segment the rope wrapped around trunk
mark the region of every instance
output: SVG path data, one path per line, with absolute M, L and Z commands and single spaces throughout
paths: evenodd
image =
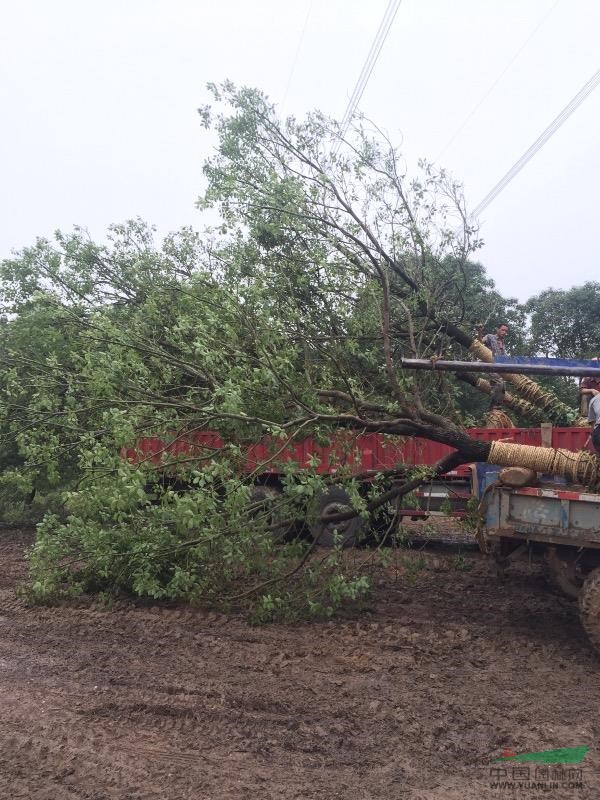
M 550 393 L 545 391 L 535 382 L 523 375 L 510 373 L 502 373 L 502 379 L 513 384 L 524 400 L 532 404 L 549 419 L 555 422 L 567 424 L 572 421 L 575 412 Z M 494 359 L 492 351 L 477 339 L 473 339 L 469 349 L 479 360 L 489 363 L 493 363 Z
M 505 392 L 503 402 L 510 409 L 529 419 L 539 422 L 545 421 L 543 413 L 530 403 L 509 392 Z M 473 385 L 483 393 L 490 395 L 492 390 L 489 381 L 482 377 L 472 378 L 475 382 Z M 461 378 L 461 373 L 458 373 L 458 377 Z M 514 427 L 512 425 L 507 427 Z
M 570 482 L 582 484 L 596 490 L 600 489 L 600 459 L 587 451 L 574 452 L 562 449 L 545 448 L 505 442 L 492 442 L 487 462 L 502 466 L 519 466 L 531 469 L 537 472 L 563 476 Z
M 486 414 L 486 428 L 515 428 L 514 424 L 508 415 L 500 409 L 494 409 Z

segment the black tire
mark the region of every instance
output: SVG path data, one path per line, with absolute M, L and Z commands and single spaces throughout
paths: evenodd
M 547 577 L 550 584 L 566 596 L 572 599 L 578 599 L 580 594 L 583 583 L 582 577 L 576 572 L 574 559 L 558 552 L 554 546 L 546 549 L 546 555 Z
M 288 542 L 301 537 L 303 527 L 300 520 L 291 521 L 283 514 L 284 519 L 282 521 L 282 511 L 276 507 L 281 499 L 282 493 L 282 489 L 278 486 L 271 486 L 258 484 L 252 487 L 250 498 L 251 504 L 261 503 L 268 514 L 268 524 L 273 526 L 272 533 L 275 540 L 281 543 Z M 260 513 L 259 509 L 255 513 Z
M 319 518 L 324 514 L 352 510 L 349 494 L 341 487 L 334 486 L 329 489 L 317 498 L 314 518 L 309 524 L 310 532 L 314 540 L 320 545 L 326 547 L 337 547 L 347 548 L 355 546 L 366 534 L 368 526 L 361 517 L 357 517 L 337 523 L 325 523 Z
M 587 635 L 590 642 L 598 654 L 600 654 L 600 568 L 596 568 L 586 576 L 581 590 L 579 596 L 579 611 L 581 623 Z

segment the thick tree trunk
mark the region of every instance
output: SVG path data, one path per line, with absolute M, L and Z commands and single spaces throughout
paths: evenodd
M 544 416 L 538 408 L 532 404 L 508 392 L 505 392 L 503 399 L 505 405 L 511 410 L 530 420 L 537 422 L 544 422 Z M 469 373 L 461 372 L 456 372 L 457 379 L 469 384 L 484 394 L 491 395 L 492 389 L 490 383 L 485 378 L 477 377 Z
M 560 425 L 569 425 L 573 423 L 576 416 L 576 412 L 564 404 L 552 393 L 542 389 L 538 384 L 523 375 L 511 373 L 503 374 L 504 379 L 513 385 L 522 398 L 540 410 L 544 417 L 545 421 L 550 421 Z M 452 323 L 446 322 L 440 327 L 449 337 L 466 348 L 481 360 L 493 364 L 493 354 L 479 339 L 468 334 Z

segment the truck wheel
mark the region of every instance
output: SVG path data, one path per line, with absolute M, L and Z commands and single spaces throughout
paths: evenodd
M 365 521 L 359 517 L 335 523 L 331 522 L 325 523 L 319 518 L 323 514 L 330 514 L 352 510 L 350 497 L 342 487 L 332 487 L 318 497 L 316 512 L 316 519 L 309 524 L 310 532 L 314 540 L 319 544 L 325 547 L 339 546 L 346 548 L 355 546 L 366 529 Z
M 577 553 L 567 552 L 558 553 L 556 547 L 552 546 L 547 548 L 545 555 L 549 576 L 550 582 L 567 596 L 577 600 L 580 594 L 583 581 L 577 570 Z
M 296 524 L 282 518 L 282 513 L 277 507 L 277 501 L 280 500 L 282 493 L 280 488 L 263 485 L 256 485 L 251 489 L 250 500 L 251 504 L 258 503 L 262 503 L 264 506 L 262 514 L 266 511 L 268 524 L 273 525 L 272 529 L 275 540 L 281 542 L 286 542 L 292 540 L 297 535 Z M 280 525 L 277 524 L 281 521 Z
M 581 623 L 591 643 L 596 651 L 600 653 L 600 568 L 596 568 L 591 572 L 586 577 L 579 595 L 579 610 Z

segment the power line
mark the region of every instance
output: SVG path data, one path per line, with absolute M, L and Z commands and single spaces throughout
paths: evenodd
M 342 121 L 342 137 L 346 133 L 352 117 L 359 102 L 372 72 L 400 4 L 402 0 L 389 0 L 387 7 L 360 74 L 350 99 Z
M 476 218 L 503 190 L 563 124 L 594 90 L 600 83 L 600 68 L 563 109 L 552 122 L 501 179 L 476 207 L 470 215 Z
M 287 98 L 291 83 L 302 47 L 309 19 L 311 15 L 314 2 L 314 0 L 310 0 L 307 10 L 302 30 L 301 31 L 295 54 L 290 71 L 282 102 L 282 108 L 284 107 Z
M 472 118 L 521 54 L 547 19 L 552 13 L 561 0 L 556 0 L 549 10 L 543 16 L 537 25 L 513 56 L 501 72 L 453 134 L 436 157 L 435 160 L 437 163 L 462 132 Z
M 360 74 L 350 99 L 341 123 L 340 132 L 340 139 L 332 150 L 336 153 L 342 140 L 346 134 L 355 111 L 360 101 L 373 70 L 402 0 L 389 0 L 387 7 Z

